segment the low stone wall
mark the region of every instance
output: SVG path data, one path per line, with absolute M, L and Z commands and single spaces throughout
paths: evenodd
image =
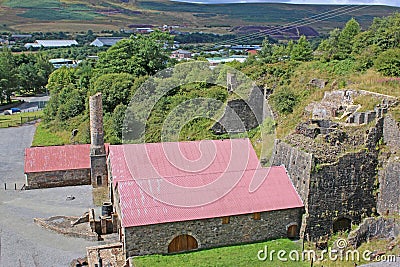
M 400 233 L 400 220 L 395 218 L 377 217 L 379 218 L 368 218 L 364 220 L 362 224 L 359 225 L 359 227 L 350 233 L 348 238 L 349 244 L 356 248 L 362 244 L 370 239 L 374 238 L 385 239 L 393 239 L 397 237 Z
M 68 216 L 55 216 L 47 219 L 41 218 L 34 218 L 34 223 L 44 228 L 55 232 L 61 234 L 72 237 L 84 238 L 91 241 L 97 241 L 98 237 L 96 233 L 92 232 L 90 227 L 88 223 L 85 223 L 74 226 L 72 226 L 72 222 L 78 219 L 78 217 Z
M 260 220 L 255 220 L 252 214 L 234 216 L 230 216 L 230 221 L 226 224 L 222 224 L 222 218 L 214 218 L 199 220 L 167 223 L 126 228 L 124 230 L 124 246 L 127 257 L 150 254 L 161 254 L 168 253 L 168 247 L 171 241 L 177 236 L 184 234 L 193 236 L 197 241 L 199 249 L 210 248 L 238 244 L 255 242 L 287 237 L 287 230 L 290 225 L 297 224 L 297 231 L 299 231 L 301 225 L 302 207 L 295 209 L 291 209 L 267 212 L 262 212 Z
M 76 170 L 70 170 L 56 171 L 33 173 L 26 173 L 26 189 L 31 189 L 48 188 L 70 186 L 87 185 L 91 185 L 90 174 L 90 169 L 80 169 Z

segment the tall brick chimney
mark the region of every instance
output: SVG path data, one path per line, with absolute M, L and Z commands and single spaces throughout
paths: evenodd
M 90 123 L 91 145 L 90 147 L 91 169 L 91 182 L 93 187 L 103 186 L 107 186 L 108 182 L 106 158 L 107 157 L 104 142 L 103 119 L 102 96 L 101 92 L 89 97 Z

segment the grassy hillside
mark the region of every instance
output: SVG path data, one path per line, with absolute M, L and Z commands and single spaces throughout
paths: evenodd
M 354 17 L 364 26 L 370 25 L 373 17 L 391 14 L 400 8 L 378 6 L 361 8 L 357 7 L 342 9 L 338 12 L 332 11 L 342 7 L 338 6 L 267 4 L 250 4 L 206 5 L 172 2 L 168 0 L 143 0 L 123 2 L 118 0 L 109 1 L 93 0 L 88 1 L 76 0 L 39 0 L 35 1 L 21 0 L 0 0 L 0 30 L 19 31 L 25 32 L 34 31 L 63 31 L 78 32 L 90 29 L 95 31 L 108 30 L 116 30 L 133 24 L 170 25 L 182 25 L 188 30 L 198 30 L 209 31 L 228 32 L 232 26 L 245 25 L 281 25 L 329 12 L 329 19 L 325 21 L 316 21 L 309 25 L 324 33 L 336 27 L 342 26 L 349 18 Z

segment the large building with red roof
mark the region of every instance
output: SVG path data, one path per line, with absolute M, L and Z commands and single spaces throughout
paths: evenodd
M 263 168 L 260 164 L 249 139 L 232 139 L 230 140 L 208 140 L 188 142 L 133 144 L 110 146 L 109 161 L 110 184 L 112 188 L 114 207 L 120 219 L 120 236 L 127 257 L 157 253 L 168 253 L 194 249 L 198 249 L 252 242 L 284 237 L 297 237 L 300 229 L 303 204 L 283 166 Z

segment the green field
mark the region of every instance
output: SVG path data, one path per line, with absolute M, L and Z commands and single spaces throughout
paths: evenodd
M 301 242 L 294 242 L 287 239 L 281 239 L 260 243 L 237 246 L 224 247 L 181 254 L 169 255 L 155 255 L 139 257 L 134 257 L 134 265 L 137 267 L 157 266 L 168 267 L 174 267 L 178 266 L 183 267 L 190 267 L 194 266 L 198 267 L 219 266 L 230 266 L 243 267 L 248 266 L 295 267 L 309 266 L 310 262 L 291 261 L 283 262 L 276 259 L 272 261 L 268 259 L 264 261 L 260 261 L 257 256 L 258 252 L 267 246 L 268 254 L 273 250 L 277 251 L 282 250 L 288 251 L 295 250 L 301 252 Z M 261 257 L 265 254 L 262 252 Z
M 42 117 L 43 113 L 42 111 L 35 111 L 37 112 L 32 112 L 20 113 L 9 115 L 0 115 L 0 128 L 4 128 L 13 127 L 19 126 L 24 123 L 38 119 Z

